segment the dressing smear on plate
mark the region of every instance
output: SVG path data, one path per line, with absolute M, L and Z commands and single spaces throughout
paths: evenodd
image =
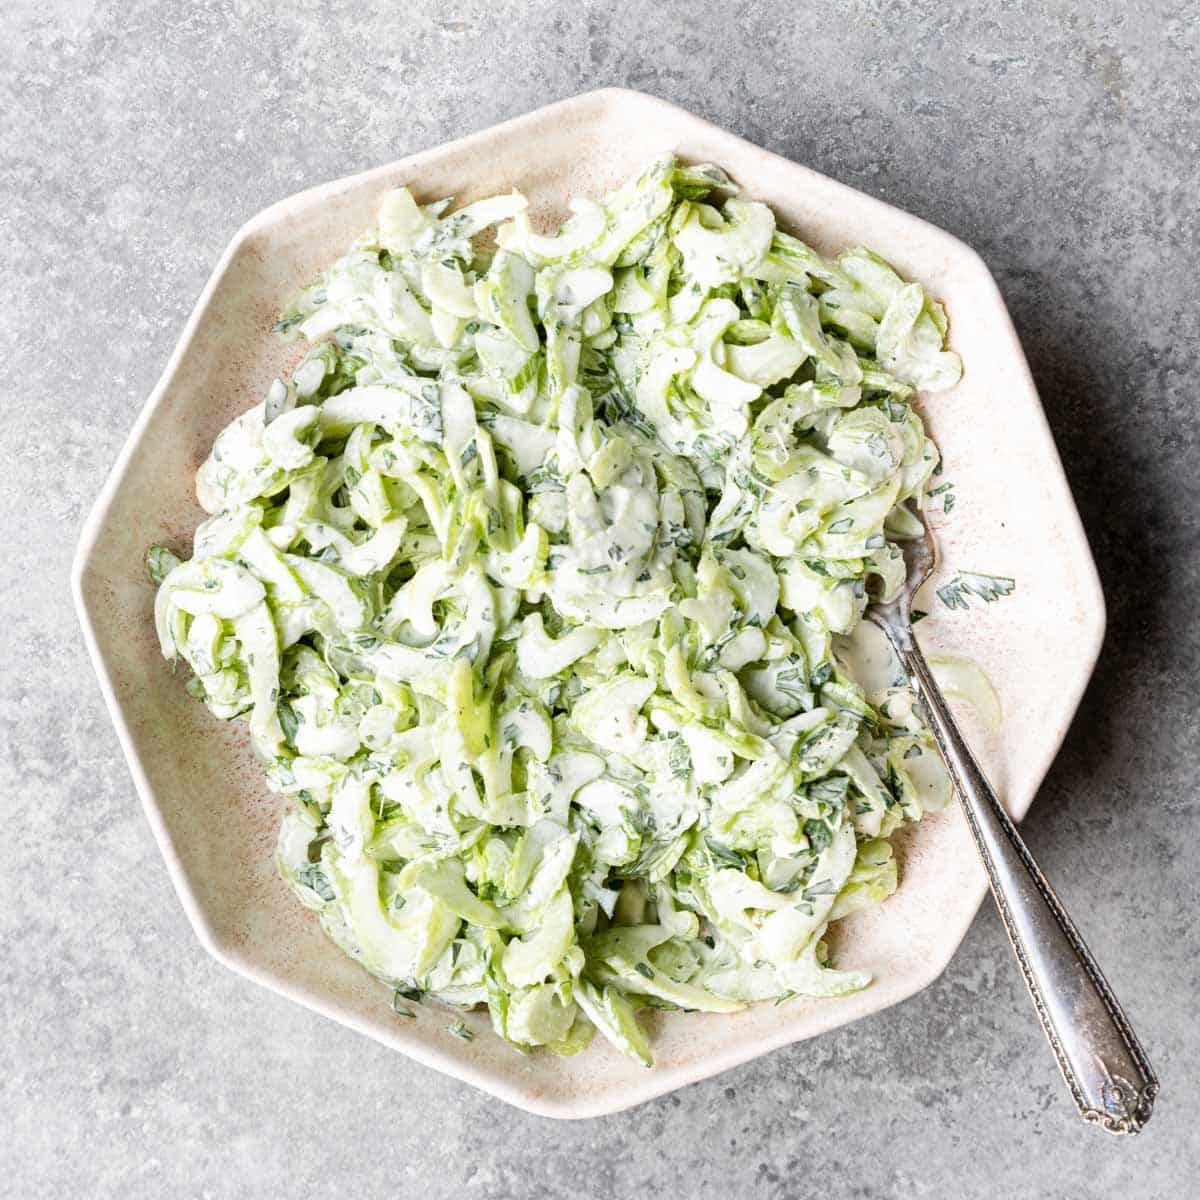
M 835 996 L 867 986 L 868 976 L 831 965 L 822 939 L 829 922 L 888 897 L 898 885 L 889 834 L 948 801 L 948 782 L 908 690 L 882 658 L 854 647 L 871 575 L 890 597 L 904 581 L 898 542 L 921 532 L 904 502 L 922 503 L 939 458 L 912 403 L 917 390 L 946 389 L 961 376 L 941 306 L 866 249 L 823 260 L 717 170 L 662 158 L 601 201 L 578 199 L 555 236 L 536 233 L 516 192 L 455 209 L 451 200 L 422 205 L 404 187 L 385 195 L 374 227 L 281 315 L 277 332 L 310 344 L 302 363 L 219 436 L 196 481 L 205 520 L 188 562 L 157 546 L 149 554 L 162 652 L 192 668 L 189 690 L 221 718 L 245 717 L 271 789 L 291 798 L 277 850 L 281 873 L 345 953 L 392 987 L 398 1018 L 427 996 L 464 1009 L 486 1006 L 496 1033 L 518 1046 L 577 1052 L 596 1031 L 648 1065 L 652 1053 L 636 1013 L 647 1007 L 733 1013 L 753 1001 Z

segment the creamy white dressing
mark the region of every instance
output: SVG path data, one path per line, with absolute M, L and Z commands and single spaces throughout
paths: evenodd
M 887 835 L 945 800 L 946 777 L 876 632 L 861 622 L 869 573 L 892 595 L 903 582 L 903 560 L 889 538 L 912 528 L 904 503 L 920 503 L 938 458 L 910 401 L 914 390 L 958 378 L 940 307 L 866 250 L 823 261 L 715 168 L 661 160 L 600 201 L 577 201 L 558 235 L 535 234 L 517 193 L 451 210 L 399 188 L 384 197 L 377 224 L 283 315 L 279 331 L 315 342 L 299 368 L 220 435 L 196 482 L 206 520 L 187 563 L 156 547 L 156 619 L 163 653 L 193 668 L 192 688 L 220 718 L 246 717 L 272 789 L 294 798 L 279 838 L 280 871 L 338 945 L 396 990 L 396 1013 L 423 994 L 466 1008 L 486 1004 L 493 1030 L 516 1045 L 572 1053 L 596 1030 L 642 1062 L 651 1054 L 635 1012 L 648 1001 L 722 1013 L 759 999 L 847 993 L 869 980 L 825 963 L 821 939 L 829 920 L 887 896 L 898 884 Z M 945 665 L 962 694 L 986 694 L 963 666 Z M 498 249 L 490 254 L 471 239 L 492 227 Z

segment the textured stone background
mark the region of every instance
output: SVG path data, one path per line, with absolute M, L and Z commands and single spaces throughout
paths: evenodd
M 1194 4 L 1134 0 L 979 4 L 489 3 L 6 0 L 0 15 L 0 218 L 4 457 L 0 475 L 0 791 L 7 817 L 0 855 L 0 1194 L 7 1196 L 557 1196 L 1174 1197 L 1193 1191 L 1197 1168 L 1197 803 L 1197 477 L 1196 417 L 1200 26 Z M 984 910 L 947 973 L 923 995 L 875 1018 L 612 1119 L 563 1126 L 512 1112 L 219 969 L 192 938 L 144 822 L 77 633 L 66 581 L 76 532 L 220 251 L 246 216 L 301 187 L 388 160 L 582 90 L 616 82 L 671 98 L 761 144 L 923 216 L 976 245 L 995 273 L 1017 321 L 1101 567 L 1111 611 L 1103 664 L 1027 826 L 1029 840 L 1075 910 L 1166 1081 L 1159 1116 L 1140 1140 L 1118 1143 L 1078 1123 L 1035 1025 L 995 915 Z

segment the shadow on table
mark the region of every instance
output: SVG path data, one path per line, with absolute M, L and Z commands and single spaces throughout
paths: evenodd
M 1107 605 L 1107 629 L 1098 664 L 1062 748 L 1041 790 L 1056 803 L 1035 804 L 1023 824 L 1032 844 L 1052 856 L 1054 849 L 1045 836 L 1063 820 L 1085 817 L 1096 778 L 1116 748 L 1116 723 L 1129 720 L 1131 698 L 1144 680 L 1147 657 L 1167 639 L 1165 599 L 1173 558 L 1166 551 L 1168 517 L 1156 494 L 1156 476 L 1147 466 L 1153 417 L 1139 411 L 1143 381 L 1122 370 L 1104 327 L 1089 328 L 1085 318 L 1074 322 L 1073 337 L 1046 325 L 1046 314 L 1064 311 L 1047 292 L 1046 279 L 1016 276 L 1000 282 L 1022 342 L 1097 564 Z

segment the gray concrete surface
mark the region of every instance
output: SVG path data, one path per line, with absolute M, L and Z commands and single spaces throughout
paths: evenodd
M 1197 196 L 1200 191 L 1200 26 L 1195 5 L 1157 0 L 960 4 L 608 3 L 180 0 L 8 0 L 0 11 L 0 343 L 4 350 L 0 495 L 0 779 L 0 1195 L 17 1198 L 185 1196 L 642 1197 L 1183 1197 L 1200 1169 L 1197 991 L 1197 624 Z M 1120 1143 L 1078 1123 L 1035 1026 L 995 915 L 983 912 L 944 978 L 918 998 L 873 1019 L 608 1120 L 554 1125 L 502 1107 L 227 973 L 206 957 L 190 933 L 145 824 L 77 634 L 66 580 L 76 532 L 222 247 L 247 215 L 300 187 L 366 167 L 591 87 L 620 82 L 675 100 L 768 147 L 930 219 L 977 246 L 996 274 L 1022 335 L 1103 573 L 1111 625 L 1100 669 L 1028 824 L 1028 838 L 1080 918 L 1166 1081 L 1158 1117 L 1140 1140 Z

